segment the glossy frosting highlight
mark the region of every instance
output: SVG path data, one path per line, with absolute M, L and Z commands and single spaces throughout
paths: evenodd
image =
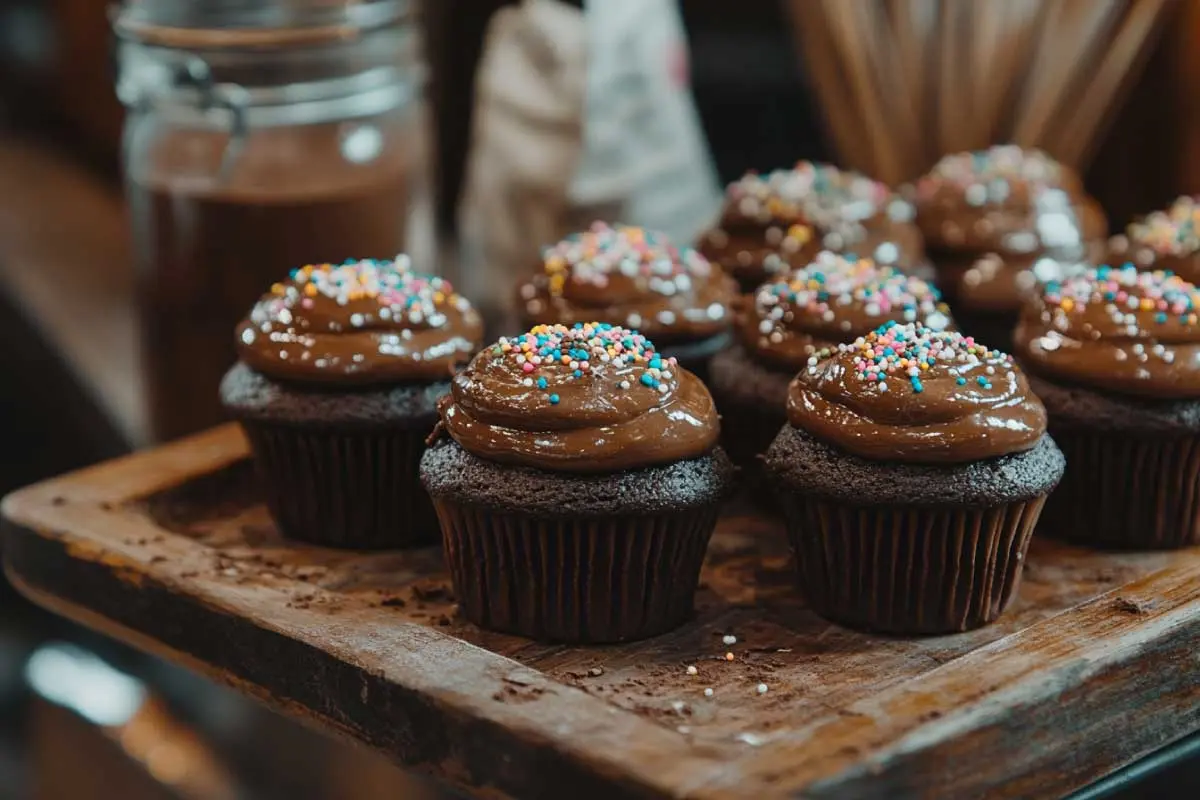
M 717 225 L 703 236 L 698 246 L 704 254 L 746 285 L 756 285 L 786 272 L 791 267 L 805 265 L 821 248 L 871 258 L 880 263 L 909 269 L 925 262 L 920 235 L 912 223 L 913 210 L 907 202 L 893 194 L 887 186 L 862 175 L 828 165 L 802 161 L 792 168 L 762 174 L 751 172 L 727 186 L 725 208 Z
M 1197 315 L 1200 308 L 1200 293 L 1194 285 L 1164 271 L 1142 272 L 1130 264 L 1118 268 L 1103 266 L 1085 270 L 1063 280 L 1047 282 L 1041 295 L 1025 308 L 1015 335 L 1017 352 L 1029 369 L 1051 379 L 1133 395 L 1167 399 L 1200 397 L 1200 326 Z
M 519 305 L 527 324 L 557 324 L 572 325 L 598 319 L 635 329 L 662 342 L 696 341 L 727 331 L 732 323 L 729 307 L 736 293 L 733 281 L 692 247 L 675 247 L 664 235 L 636 227 L 598 223 L 545 249 L 539 271 L 519 288 Z
M 786 279 L 765 284 L 755 293 L 753 305 L 743 316 L 737 331 L 742 344 L 752 356 L 772 366 L 795 371 L 804 366 L 813 353 L 868 333 L 887 321 L 919 322 L 939 331 L 950 325 L 949 309 L 941 300 L 937 290 L 921 279 L 865 259 L 851 259 L 825 250 L 806 266 L 791 271 Z
M 855 341 L 815 355 L 789 386 L 788 413 L 791 424 L 845 451 L 871 460 L 925 463 L 962 463 L 1030 450 L 1046 431 L 1046 411 L 1009 355 L 984 347 L 956 332 L 935 331 L 918 324 L 889 323 Z
M 602 322 L 572 325 L 540 325 L 518 337 L 504 338 L 481 352 L 453 379 L 452 392 L 440 405 L 443 429 L 464 449 L 481 458 L 553 471 L 578 472 L 612 472 L 699 457 L 714 448 L 719 434 L 719 420 L 709 392 L 696 377 L 676 365 L 674 359 L 660 356 L 651 342 L 641 334 Z
M 413 381 L 422 382 L 446 379 L 477 350 L 482 337 L 482 318 L 446 280 L 414 271 L 409 258 L 402 255 L 391 261 L 367 260 L 305 266 L 293 271 L 287 280 L 276 284 L 260 299 L 236 331 L 239 358 L 254 370 L 273 378 L 315 384 L 370 384 Z

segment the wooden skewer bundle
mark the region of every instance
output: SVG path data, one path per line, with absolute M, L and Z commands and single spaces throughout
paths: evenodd
M 1039 147 L 1070 166 L 1085 167 L 1149 54 L 1173 0 L 790 0 L 790 15 L 833 140 L 844 163 L 893 184 L 918 176 L 943 154 L 1008 142 Z

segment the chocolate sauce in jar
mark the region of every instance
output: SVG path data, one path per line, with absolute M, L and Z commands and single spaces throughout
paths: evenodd
M 357 31 L 349 22 L 328 31 L 330 18 L 321 17 L 308 26 L 262 28 L 243 17 L 244 28 L 194 30 L 177 24 L 160 30 L 140 19 L 134 35 L 117 20 L 118 35 L 123 33 L 120 93 L 131 109 L 125 131 L 126 188 L 137 257 L 141 335 L 151 427 L 155 439 L 169 439 L 213 425 L 223 419 L 216 391 L 222 376 L 234 360 L 234 327 L 265 289 L 303 264 L 352 258 L 389 258 L 407 250 L 433 268 L 426 174 L 424 115 L 420 106 L 419 72 L 401 58 L 412 49 L 397 21 Z M 162 6 L 129 2 L 123 12 L 157 13 Z M 215 17 L 200 15 L 207 26 Z

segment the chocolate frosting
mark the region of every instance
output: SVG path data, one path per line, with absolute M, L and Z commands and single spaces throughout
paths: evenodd
M 979 258 L 959 276 L 954 297 L 963 308 L 979 311 L 1015 313 L 1036 296 L 1047 282 L 1059 280 L 1093 266 L 1096 261 L 1064 260 L 1045 255 L 1005 257 L 995 253 L 990 253 Z
M 570 327 L 539 325 L 520 337 L 504 338 L 478 354 L 453 380 L 451 393 L 440 405 L 442 427 L 461 447 L 480 458 L 552 471 L 573 472 L 611 472 L 679 461 L 703 455 L 715 446 L 719 432 L 718 418 L 711 396 L 698 378 L 657 353 L 653 345 L 644 335 L 604 323 L 585 323 Z
M 764 175 L 751 172 L 729 185 L 722 217 L 716 227 L 704 234 L 698 246 L 707 257 L 738 279 L 745 286 L 755 286 L 794 267 L 805 265 L 822 249 L 872 258 L 878 263 L 909 270 L 926 264 L 921 236 L 913 222 L 913 207 L 882 184 L 860 174 L 802 160 L 793 169 L 773 171 Z
M 889 320 L 908 322 L 918 321 L 933 329 L 942 330 L 951 324 L 948 307 L 941 301 L 937 290 L 921 279 L 875 263 L 869 259 L 852 259 L 824 250 L 808 265 L 791 271 L 786 279 L 765 284 L 755 293 L 753 305 L 742 316 L 738 329 L 739 338 L 751 356 L 770 366 L 794 372 L 804 366 L 813 353 L 867 334 Z
M 950 253 L 982 254 L 995 252 L 1004 257 L 1032 257 L 1045 253 L 1067 258 L 1083 257 L 1087 241 L 1102 240 L 1107 234 L 1107 222 L 1098 204 L 1086 195 L 1077 173 L 1038 150 L 1025 150 L 1013 145 L 999 145 L 983 151 L 957 153 L 943 157 L 914 187 L 918 225 L 930 249 Z
M 569 326 L 598 319 L 635 329 L 663 343 L 702 340 L 727 331 L 732 323 L 730 304 L 736 294 L 734 282 L 693 248 L 673 246 L 664 235 L 635 227 L 597 222 L 588 229 L 543 250 L 543 261 L 535 276 L 518 287 L 519 303 L 526 324 L 561 324 Z
M 240 360 L 260 373 L 276 379 L 303 383 L 360 385 L 401 382 L 429 382 L 445 379 L 477 350 L 482 337 L 482 320 L 466 299 L 455 293 L 447 280 L 413 271 L 410 259 L 402 255 L 391 261 L 365 260 L 338 265 L 322 264 L 300 267 L 261 298 L 235 332 Z
M 1063 280 L 1048 282 L 1039 298 L 1025 307 L 1015 334 L 1017 353 L 1030 370 L 1051 379 L 1125 394 L 1163 399 L 1200 398 L 1200 326 L 1196 312 L 1200 305 L 1200 290 L 1180 277 L 1160 271 L 1140 272 L 1131 264 L 1119 268 L 1103 266 L 1082 271 Z
M 985 348 L 957 332 L 933 331 L 919 324 L 888 323 L 866 336 L 811 357 L 809 366 L 798 374 L 789 388 L 788 413 L 790 424 L 844 451 L 870 460 L 927 463 L 963 463 L 1024 451 L 1034 447 L 1046 430 L 1046 411 L 1009 355 Z
M 1129 260 L 1143 268 L 1153 268 L 1174 272 L 1193 283 L 1200 282 L 1200 199 L 1182 195 L 1169 208 L 1151 213 L 1144 218 L 1129 225 L 1124 236 L 1113 237 L 1110 243 L 1111 254 L 1114 259 Z

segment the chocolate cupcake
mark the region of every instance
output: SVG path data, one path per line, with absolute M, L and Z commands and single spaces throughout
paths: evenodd
M 792 270 L 785 278 L 762 285 L 742 313 L 735 331 L 736 344 L 713 358 L 710 368 L 710 387 L 722 415 L 722 442 L 736 463 L 749 466 L 766 450 L 786 420 L 788 384 L 815 353 L 866 334 L 887 321 L 919 322 L 938 331 L 950 325 L 948 310 L 936 289 L 921 279 L 875 263 L 869 259 L 850 259 L 824 250 L 807 266 Z
M 451 374 L 477 350 L 482 336 L 481 317 L 443 279 L 414 272 L 406 255 L 391 261 L 364 261 L 303 266 L 264 295 L 236 330 L 239 361 L 226 375 L 220 389 L 223 406 L 245 431 L 272 516 L 285 536 L 313 543 L 348 548 L 393 548 L 435 543 L 438 533 L 431 503 L 419 484 L 418 469 L 426 437 L 437 421 L 436 402 L 449 391 Z
M 894 194 L 887 186 L 860 174 L 801 160 L 793 169 L 773 171 L 764 175 L 751 172 L 728 186 L 724 210 L 718 224 L 702 236 L 697 248 L 737 280 L 743 292 L 753 293 L 760 284 L 786 274 L 789 268 L 806 265 L 820 249 L 851 254 L 931 278 L 920 234 L 912 221 L 914 212 L 911 204 Z
M 717 445 L 719 422 L 710 395 L 697 378 L 657 351 L 643 335 L 600 322 L 572 326 L 543 326 L 485 349 L 453 381 L 453 394 L 441 403 L 441 435 L 421 460 L 421 477 L 435 504 L 444 539 L 444 549 L 462 615 L 482 627 L 548 641 L 591 643 L 643 639 L 675 628 L 690 616 L 699 572 L 720 505 L 733 480 L 731 464 Z
M 1023 287 L 1034 282 L 1029 270 L 1046 261 L 1076 262 L 1092 256 L 1103 246 L 1108 227 L 1102 210 L 1084 191 L 1077 173 L 1041 152 L 1004 144 L 987 150 L 946 155 L 914 187 L 918 223 L 938 273 L 938 279 L 963 329 L 988 345 L 1008 348 L 1022 301 Z
M 1200 544 L 1200 321 L 1200 290 L 1165 271 L 1140 272 L 1128 264 L 1123 268 L 1097 267 L 1047 285 L 1039 298 L 1026 307 L 1016 333 L 1017 351 L 1049 413 L 1051 431 L 1069 459 L 1062 485 L 1048 501 L 1040 532 L 1082 543 L 1131 548 L 1168 548 Z
M 946 633 L 976 628 L 997 618 L 1015 593 L 1028 543 L 1047 495 L 1063 475 L 1064 457 L 1046 433 L 1046 411 L 1011 358 L 954 332 L 936 332 L 919 325 L 889 323 L 864 337 L 821 353 L 790 385 L 788 401 L 788 422 L 767 452 L 766 465 L 783 508 L 798 565 L 800 586 L 815 612 L 835 622 L 866 630 L 904 634 Z
M 1176 273 L 1186 281 L 1200 284 L 1200 199 L 1182 195 L 1167 209 L 1153 212 L 1128 226 L 1124 236 L 1114 236 L 1110 241 L 1110 256 L 1113 263 L 1129 261 L 1142 269 L 1159 269 Z
M 589 230 L 573 235 L 543 250 L 542 264 L 532 278 L 518 286 L 519 308 L 525 325 L 548 324 L 572 325 L 598 320 L 635 330 L 658 343 L 664 355 L 676 358 L 685 368 L 703 376 L 709 358 L 728 344 L 733 318 L 729 307 L 736 294 L 732 280 L 691 247 L 675 247 L 662 235 L 636 227 L 596 222 Z

